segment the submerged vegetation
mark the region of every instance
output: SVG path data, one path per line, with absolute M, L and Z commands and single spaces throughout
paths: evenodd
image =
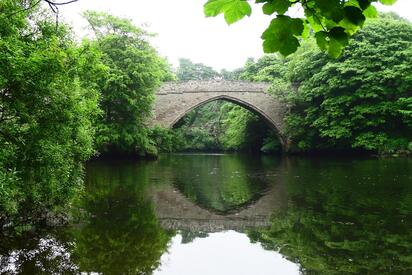
M 0 130 L 0 225 L 15 226 L 44 218 L 51 212 L 64 211 L 83 189 L 83 163 L 93 156 L 104 155 L 154 156 L 160 151 L 195 150 L 217 150 L 279 152 L 281 148 L 276 135 L 260 117 L 233 103 L 216 101 L 199 107 L 183 118 L 173 130 L 148 127 L 155 91 L 163 81 L 219 79 L 258 81 L 266 81 L 273 84 L 270 92 L 284 101 L 289 107 L 286 121 L 293 152 L 305 152 L 339 150 L 345 151 L 362 150 L 371 153 L 411 153 L 412 147 L 412 25 L 407 21 L 387 15 L 371 21 L 354 36 L 345 52 L 337 59 L 332 59 L 317 48 L 313 37 L 303 44 L 296 54 L 286 58 L 275 55 L 268 55 L 256 61 L 248 60 L 243 68 L 232 72 L 226 71 L 217 72 L 207 66 L 182 59 L 176 73 L 148 42 L 149 34 L 126 19 L 118 18 L 104 13 L 90 12 L 85 13 L 93 38 L 77 42 L 69 26 L 61 23 L 57 26 L 53 17 L 39 7 L 28 8 L 29 2 L 0 0 Z

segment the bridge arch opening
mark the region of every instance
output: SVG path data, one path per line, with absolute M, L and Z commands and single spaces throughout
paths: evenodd
M 258 107 L 238 98 L 227 95 L 216 95 L 218 96 L 211 97 L 201 101 L 196 102 L 190 106 L 186 106 L 182 112 L 177 115 L 170 125 L 171 129 L 178 129 L 182 127 L 185 123 L 185 118 L 191 114 L 202 108 L 214 103 L 228 103 L 233 106 L 237 106 L 246 111 L 254 115 L 261 125 L 256 127 L 256 121 L 255 124 L 255 128 L 252 128 L 248 130 L 255 131 L 261 131 L 260 133 L 255 133 L 258 135 L 263 135 L 263 131 L 267 131 L 266 135 L 271 135 L 276 140 L 278 144 L 274 143 L 279 147 L 274 151 L 281 152 L 284 147 L 284 141 L 282 136 L 275 122 L 269 117 L 260 109 Z M 267 130 L 262 130 L 262 123 Z M 263 136 L 260 144 L 263 145 Z M 273 154 L 273 148 L 268 150 L 268 153 L 271 149 Z M 222 112 L 222 110 L 217 110 L 217 112 Z M 265 149 L 261 151 L 266 152 Z M 250 133 L 253 135 L 254 133 Z M 262 148 L 265 146 L 261 146 Z

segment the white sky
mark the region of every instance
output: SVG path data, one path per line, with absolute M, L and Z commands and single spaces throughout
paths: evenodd
M 246 18 L 232 25 L 228 26 L 221 15 L 216 18 L 205 18 L 203 11 L 203 5 L 207 0 L 81 0 L 60 8 L 61 16 L 74 26 L 76 32 L 79 36 L 86 35 L 84 29 L 87 24 L 80 15 L 81 11 L 90 10 L 105 11 L 114 15 L 131 18 L 135 24 L 139 26 L 146 25 L 146 29 L 158 35 L 151 41 L 160 54 L 168 59 L 176 67 L 180 58 L 188 58 L 195 62 L 200 62 L 213 67 L 218 70 L 225 68 L 230 70 L 242 67 L 248 57 L 258 58 L 263 55 L 260 36 L 271 20 L 269 16 L 263 15 L 259 7 L 255 7 L 250 18 Z M 412 21 L 412 0 L 399 0 L 396 4 L 389 7 L 378 5 L 378 9 L 384 11 L 395 11 L 400 15 Z
M 299 275 L 299 265 L 285 259 L 279 252 L 264 250 L 259 242 L 252 244 L 246 234 L 240 233 L 233 231 L 224 231 L 217 233 L 211 233 L 207 238 L 197 238 L 192 242 L 184 244 L 180 243 L 182 239 L 181 235 L 176 235 L 169 245 L 168 252 L 162 255 L 161 260 L 161 265 L 158 269 L 154 271 L 154 275 L 215 275 L 219 274 L 232 275 L 265 275 L 269 274 L 276 275 Z

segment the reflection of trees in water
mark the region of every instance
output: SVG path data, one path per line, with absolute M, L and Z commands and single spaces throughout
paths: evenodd
M 94 201 L 97 205 L 101 206 L 99 212 L 91 212 L 97 216 L 91 220 L 90 223 L 80 228 L 71 230 L 76 243 L 76 247 L 72 252 L 74 258 L 82 271 L 97 271 L 106 274 L 146 274 L 156 269 L 160 262 L 161 255 L 166 251 L 168 242 L 171 236 L 160 227 L 154 214 L 152 205 L 146 201 L 141 201 L 131 200 L 127 201 L 128 209 L 105 208 L 106 198 L 101 201 Z M 120 218 L 116 218 L 111 215 L 119 210 L 122 211 Z M 113 199 L 119 199 L 117 196 Z M 115 211 L 111 213 L 108 211 Z
M 53 235 L 48 234 L 43 237 L 29 232 L 24 240 L 17 238 L 2 240 L 2 245 L 6 248 L 0 247 L 0 274 L 71 274 L 79 272 L 77 265 L 71 260 L 70 254 L 71 244 L 57 239 Z M 21 245 L 22 241 L 24 245 Z
M 155 215 L 153 204 L 145 195 L 148 184 L 146 172 L 144 166 L 138 167 L 134 164 L 127 165 L 123 163 L 119 166 L 112 166 L 104 165 L 93 169 L 96 173 L 92 176 L 92 181 L 88 181 L 88 194 L 84 202 L 84 208 L 94 216 L 86 226 L 70 230 L 76 241 L 76 247 L 73 251 L 73 255 L 82 271 L 95 271 L 107 274 L 148 274 L 159 266 L 161 256 L 166 250 L 172 234 L 167 232 L 160 227 Z
M 17 268 L 20 273 L 36 274 L 43 273 L 50 274 L 54 272 L 60 274 L 64 273 L 95 272 L 106 274 L 149 274 L 160 265 L 160 257 L 167 249 L 167 245 L 173 234 L 162 229 L 157 220 L 152 202 L 146 196 L 147 179 L 145 169 L 132 164 L 122 163 L 118 165 L 114 163 L 102 164 L 97 163 L 89 167 L 85 196 L 80 206 L 91 215 L 89 220 L 82 225 L 71 227 L 46 237 L 39 237 L 26 235 L 16 241 L 16 245 L 6 244 L 7 249 L 0 252 L 0 271 L 5 273 L 8 269 Z
M 253 241 L 260 241 L 265 248 L 271 250 L 278 250 L 289 259 L 301 264 L 303 272 L 309 274 L 386 274 L 412 274 L 412 187 L 410 183 L 410 160 L 366 160 L 349 163 L 323 162 L 301 160 L 291 163 L 289 171 L 288 188 L 290 199 L 290 205 L 287 212 L 273 218 L 271 229 L 252 231 L 248 234 Z
M 180 156 L 173 156 L 173 161 L 165 157 L 162 161 L 170 169 L 175 170 L 174 183 L 181 192 L 187 197 L 200 206 L 222 214 L 232 213 L 238 211 L 239 209 L 252 203 L 261 197 L 270 186 L 268 179 L 264 176 L 266 171 L 263 166 L 261 157 L 230 155 L 191 155 L 190 157 L 184 155 Z M 272 170 L 277 166 L 273 166 Z

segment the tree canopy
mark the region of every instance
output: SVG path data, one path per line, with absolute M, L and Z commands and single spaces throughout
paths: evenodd
M 201 63 L 194 63 L 190 60 L 185 58 L 180 58 L 179 61 L 179 65 L 176 72 L 176 77 L 177 75 L 178 80 L 182 81 L 195 80 L 210 80 L 215 78 L 219 76 L 219 73 L 212 68 Z
M 379 152 L 393 153 L 397 151 L 411 150 L 412 131 L 412 107 L 411 103 L 412 93 L 412 24 L 388 17 L 372 20 L 352 39 L 346 52 L 338 59 L 329 59 L 312 46 L 302 49 L 301 53 L 292 58 L 289 64 L 289 80 L 297 89 L 289 86 L 289 91 L 295 91 L 288 94 L 292 114 L 288 117 L 289 130 L 301 148 L 309 147 L 328 148 L 357 148 Z
M 60 24 L 57 29 L 53 20 L 48 14 L 36 8 L 28 11 L 15 13 L 24 7 L 25 1 L 0 1 L 0 10 L 0 102 L 0 225 L 6 216 L 15 215 L 23 219 L 44 214 L 45 209 L 54 209 L 66 205 L 81 187 L 82 169 L 82 162 L 86 160 L 94 153 L 93 146 L 94 129 L 91 124 L 99 110 L 97 106 L 98 94 L 92 80 L 100 69 L 93 65 L 98 63 L 98 54 L 91 48 L 76 45 L 67 26 Z
M 100 103 L 103 113 L 96 125 L 97 131 L 96 141 L 98 150 L 103 153 L 108 152 L 133 153 L 143 153 L 155 150 L 149 140 L 146 122 L 150 115 L 155 89 L 159 87 L 161 81 L 172 77 L 167 64 L 147 41 L 148 33 L 132 24 L 131 20 L 112 16 L 108 14 L 89 11 L 83 14 L 96 37 L 93 42 L 102 54 L 102 60 L 107 69 L 106 73 L 98 82 L 101 96 Z

